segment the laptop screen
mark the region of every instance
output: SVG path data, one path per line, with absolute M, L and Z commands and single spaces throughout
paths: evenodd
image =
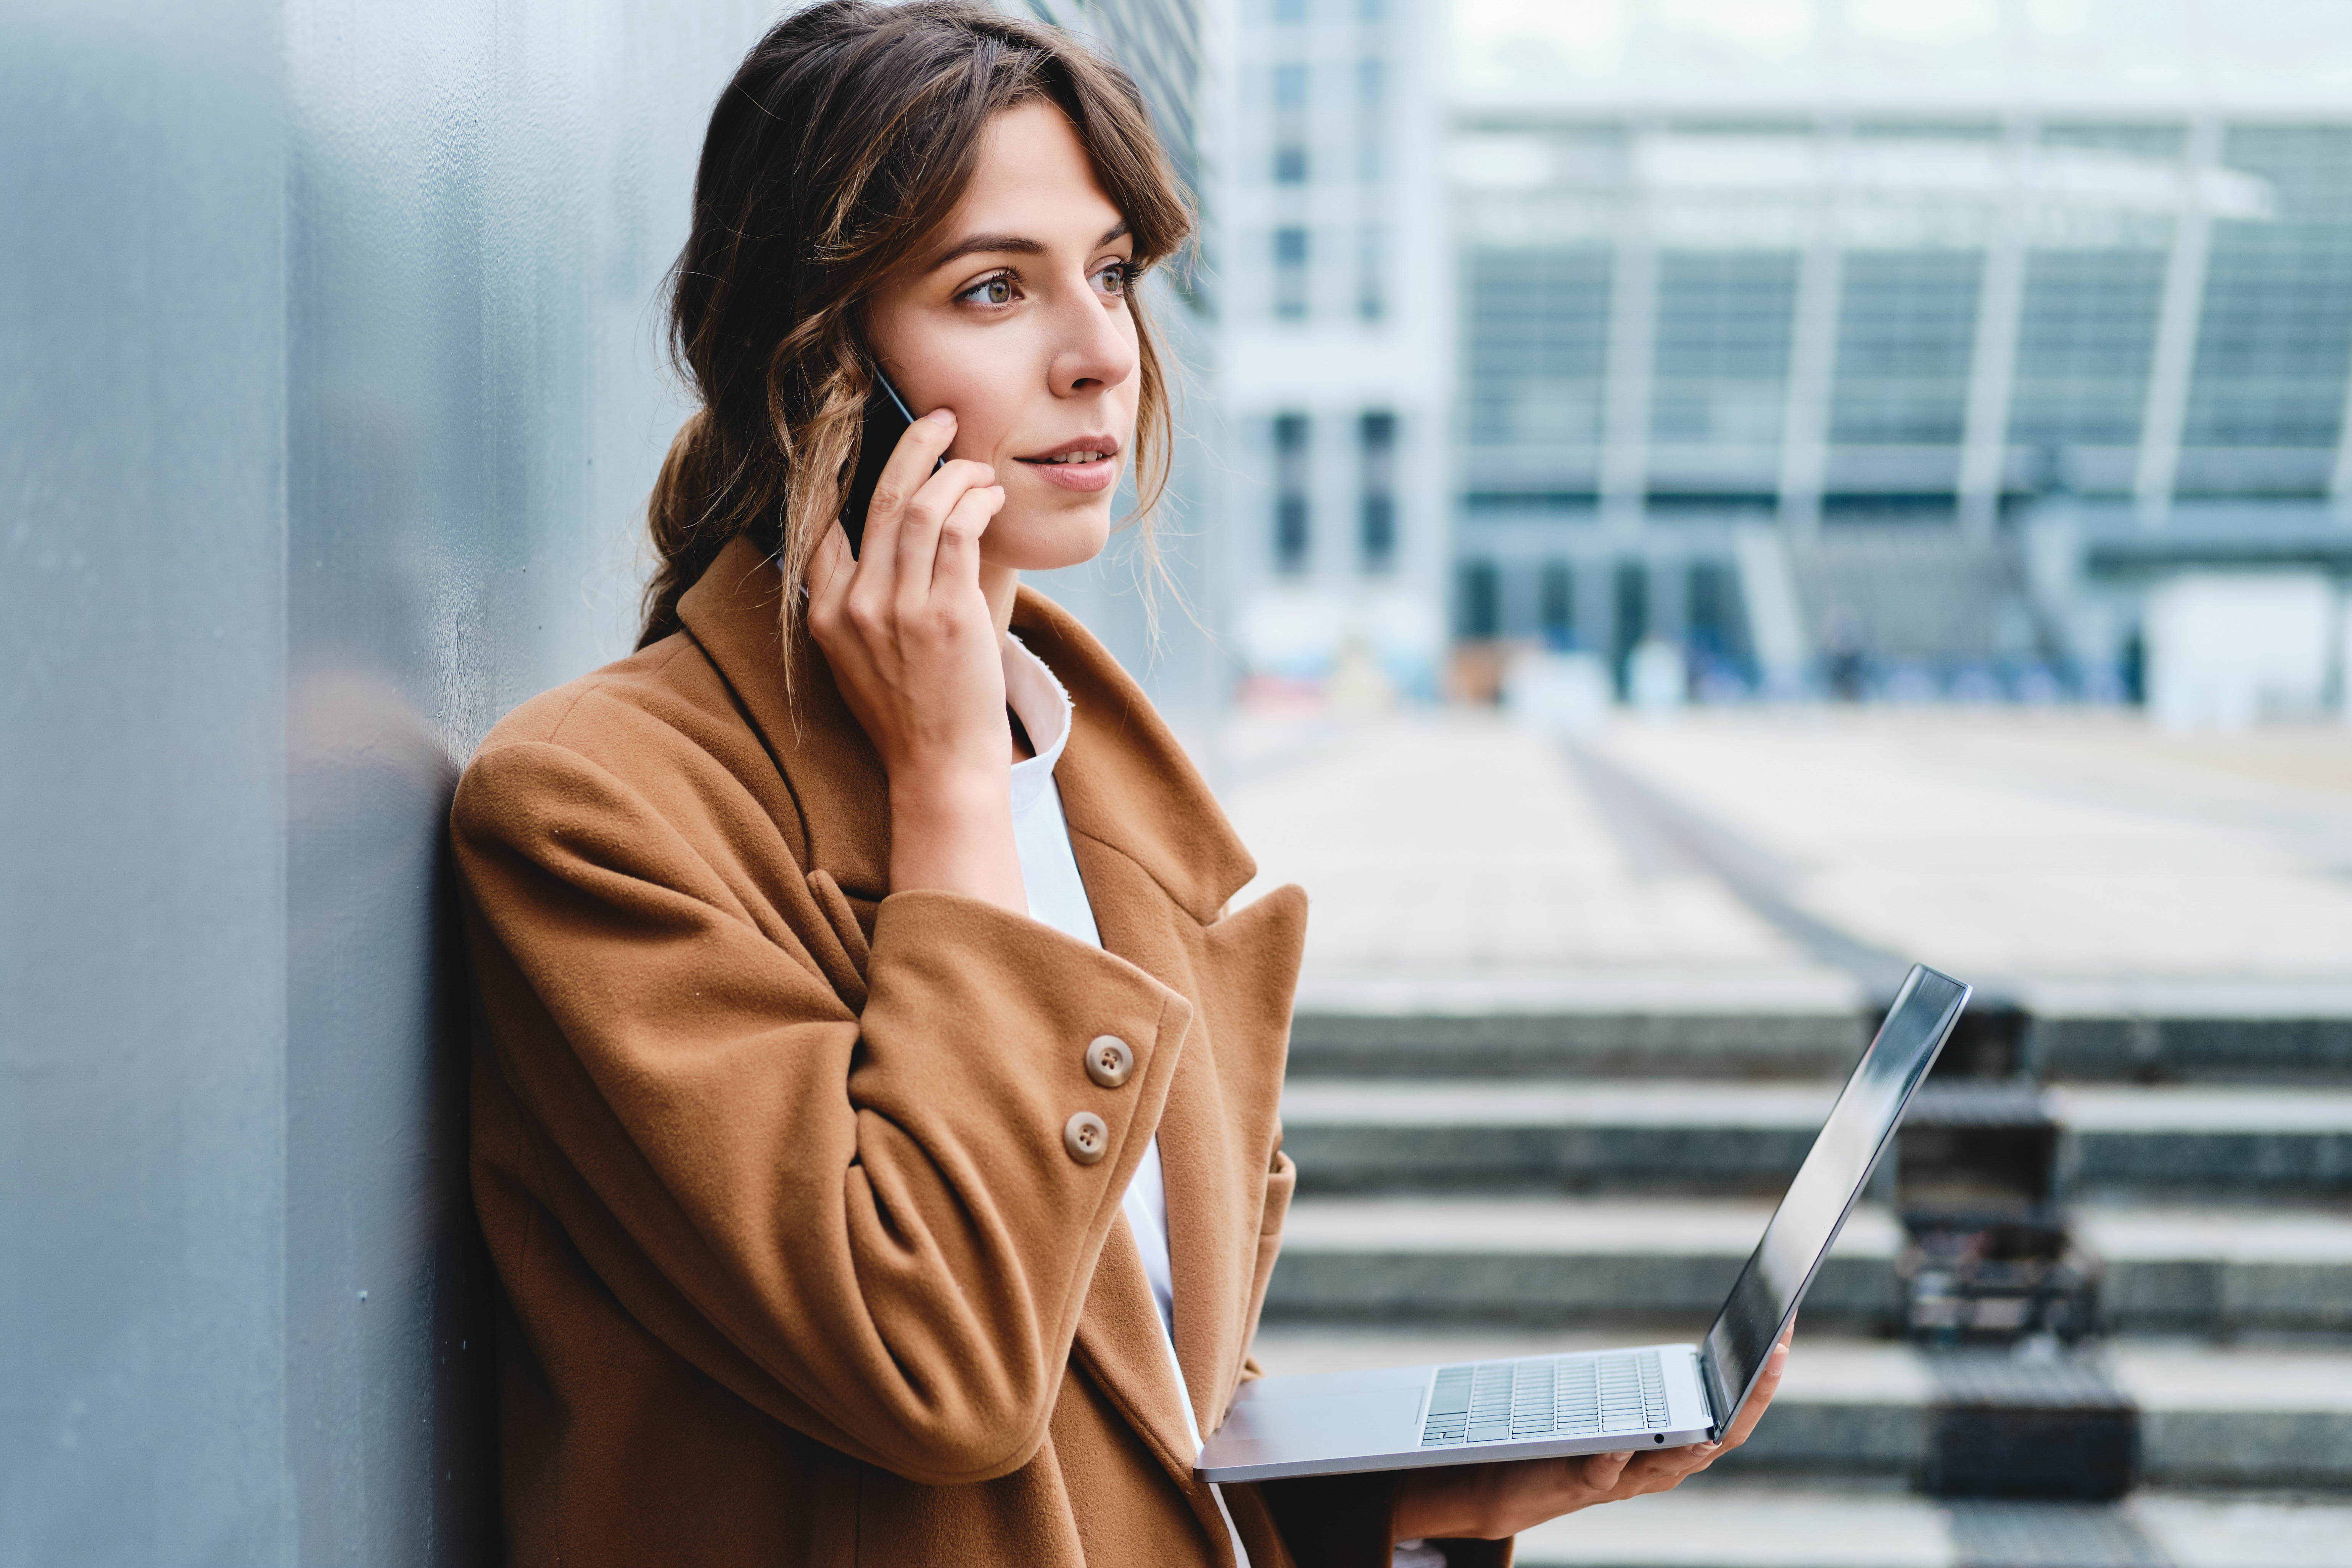
M 1959 1016 L 1970 988 L 1935 971 L 1915 966 L 1842 1094 L 1706 1338 L 1703 1360 L 1714 1384 L 1707 1390 L 1727 1426 L 1754 1383 L 1775 1342 L 1838 1232 L 1911 1097 Z

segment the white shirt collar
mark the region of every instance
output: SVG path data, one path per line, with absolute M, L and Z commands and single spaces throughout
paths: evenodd
M 1002 660 L 1008 704 L 1020 720 L 1036 755 L 1011 765 L 1013 807 L 1017 814 L 1032 805 L 1051 784 L 1054 770 L 1066 747 L 1072 725 L 1073 707 L 1067 692 L 1047 665 L 1009 631 L 1003 639 Z

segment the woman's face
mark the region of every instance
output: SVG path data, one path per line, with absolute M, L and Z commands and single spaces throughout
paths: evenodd
M 944 405 L 958 418 L 950 456 L 990 463 L 1007 500 L 982 538 L 983 562 L 1012 569 L 1052 569 L 1092 559 L 1107 541 L 1114 493 L 1132 455 L 1140 382 L 1137 327 L 1125 296 L 1133 247 L 1123 217 L 1101 189 L 1074 130 L 1057 107 L 1034 102 L 998 114 L 987 124 L 972 181 L 934 246 L 898 271 L 867 305 L 865 331 L 887 370 L 918 416 Z

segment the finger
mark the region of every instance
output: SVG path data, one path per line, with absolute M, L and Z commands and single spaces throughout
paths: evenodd
M 992 486 L 994 473 L 990 465 L 954 459 L 925 481 L 903 510 L 903 520 L 895 539 L 898 577 L 895 595 L 900 614 L 916 614 L 931 590 L 937 572 L 937 556 L 947 521 L 972 490 Z
M 1789 1340 L 1785 1335 L 1770 1353 L 1762 1374 L 1724 1439 L 1725 1447 L 1736 1447 L 1744 1442 L 1760 1420 L 1783 1379 L 1790 1352 Z
M 810 560 L 806 574 L 812 603 L 831 600 L 845 593 L 858 563 L 844 530 L 837 520 L 822 533 Z
M 943 524 L 933 563 L 932 587 L 935 593 L 977 587 L 981 557 L 980 541 L 1006 500 L 1006 491 L 999 485 L 966 490 Z
M 807 580 L 809 594 L 808 619 L 813 629 L 831 626 L 856 574 L 857 563 L 850 549 L 845 533 L 837 521 L 823 531 L 809 563 Z
M 992 466 L 971 459 L 950 459 L 920 485 L 916 493 L 912 510 L 931 510 L 942 517 L 950 513 L 964 494 L 973 489 L 989 488 L 996 483 Z
M 1588 1456 L 1583 1462 L 1585 1484 L 1596 1490 L 1605 1492 L 1612 1490 L 1620 1484 L 1633 1457 L 1631 1450 L 1623 1450 Z
M 866 520 L 865 554 L 891 554 L 908 507 L 955 437 L 956 420 L 951 410 L 940 407 L 917 419 L 901 434 L 877 482 Z

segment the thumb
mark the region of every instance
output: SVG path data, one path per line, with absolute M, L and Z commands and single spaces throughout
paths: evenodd
M 1632 1457 L 1630 1449 L 1589 1456 L 1584 1462 L 1586 1484 L 1597 1490 L 1610 1490 L 1619 1483 Z

